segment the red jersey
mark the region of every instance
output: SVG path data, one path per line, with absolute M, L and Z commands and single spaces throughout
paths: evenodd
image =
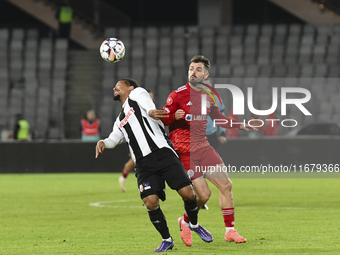
M 89 123 L 87 119 L 83 119 L 81 120 L 82 126 L 82 133 L 85 135 L 90 135 L 88 136 L 95 135 L 99 134 L 99 127 L 100 123 L 99 119 L 96 119 L 93 123 Z
M 162 119 L 164 125 L 169 125 L 169 137 L 173 143 L 177 153 L 184 153 L 193 152 L 199 149 L 210 145 L 206 135 L 207 117 L 210 116 L 212 120 L 217 119 L 222 119 L 227 120 L 227 124 L 219 125 L 226 128 L 231 127 L 231 120 L 223 115 L 219 110 L 218 106 L 216 106 L 213 99 L 206 92 L 201 90 L 197 91 L 190 87 L 188 82 L 187 84 L 172 92 L 168 97 L 166 104 L 163 108 L 165 110 L 169 113 L 169 118 Z M 185 114 L 183 118 L 179 120 L 175 120 L 175 112 L 179 109 L 185 110 Z M 205 95 L 206 101 L 206 108 L 202 110 L 202 95 Z M 233 127 L 241 127 L 238 125 L 233 123 Z

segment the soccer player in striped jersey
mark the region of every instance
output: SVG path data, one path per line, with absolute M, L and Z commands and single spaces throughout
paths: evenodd
M 130 156 L 130 158 L 125 164 L 123 169 L 122 174 L 118 179 L 119 186 L 122 192 L 125 192 L 126 190 L 126 184 L 125 186 L 126 180 L 129 174 L 134 167 L 134 162 L 132 158 Z M 152 100 L 153 100 L 153 92 L 148 90 L 147 90 Z
M 103 152 L 105 148 L 113 148 L 118 144 L 124 142 L 128 143 L 131 156 L 135 162 L 135 167 L 140 195 L 148 211 L 150 220 L 161 235 L 163 240 L 161 244 L 154 252 L 164 252 L 174 247 L 174 243 L 169 231 L 165 217 L 159 205 L 159 199 L 165 201 L 165 180 L 171 189 L 175 189 L 182 198 L 184 202 L 184 206 L 190 221 L 189 228 L 200 236 L 203 241 L 208 242 L 214 241 L 211 234 L 200 225 L 197 220 L 198 208 L 197 200 L 193 190 L 191 181 L 173 148 L 172 144 L 165 132 L 163 124 L 160 119 L 167 117 L 165 110 L 157 110 L 150 96 L 147 91 L 139 86 L 137 82 L 128 78 L 119 81 L 114 88 L 114 100 L 118 100 L 122 102 L 122 109 L 114 124 L 113 129 L 108 138 L 98 141 L 96 148 L 96 158 Z
M 225 169 L 223 161 L 215 149 L 209 143 L 206 135 L 207 117 L 210 116 L 212 120 L 217 119 L 225 121 L 226 124 L 218 124 L 224 128 L 229 128 L 233 127 L 249 131 L 257 131 L 257 129 L 247 125 L 234 123 L 231 127 L 231 120 L 222 114 L 214 101 L 206 91 L 211 89 L 202 82 L 209 77 L 210 61 L 203 56 L 199 55 L 192 58 L 189 66 L 188 75 L 188 83 L 174 91 L 168 96 L 167 101 L 163 109 L 169 113 L 169 118 L 162 119 L 163 123 L 169 126 L 169 136 L 186 170 L 194 185 L 194 189 L 197 196 L 199 208 L 201 208 L 208 200 L 211 194 L 209 187 L 205 179 L 210 181 L 220 190 L 220 196 L 219 200 L 226 229 L 225 236 L 225 241 L 234 241 L 238 243 L 246 242 L 246 239 L 239 235 L 234 228 L 234 204 L 232 190 L 232 183 L 226 171 L 217 171 L 217 169 Z M 181 237 L 184 243 L 188 246 L 192 246 L 192 239 L 187 212 L 178 219 L 181 231 Z M 202 98 L 206 98 L 205 106 L 202 102 Z M 205 112 L 201 112 L 204 106 Z

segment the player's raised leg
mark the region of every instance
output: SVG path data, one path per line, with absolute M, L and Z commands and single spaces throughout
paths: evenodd
M 159 197 L 156 195 L 151 195 L 144 198 L 143 197 L 143 201 L 148 211 L 149 216 L 150 220 L 156 229 L 161 235 L 163 240 L 161 244 L 154 252 L 164 252 L 174 247 L 174 243 L 172 238 L 170 235 L 169 228 L 168 228 L 165 216 L 162 211 L 159 205 Z
M 186 232 L 189 230 L 193 231 L 198 234 L 203 241 L 208 242 L 212 242 L 213 238 L 209 231 L 203 228 L 198 222 L 197 217 L 198 219 L 197 213 L 198 215 L 199 206 L 195 195 L 193 190 L 191 186 L 186 186 L 177 192 L 182 196 L 184 203 L 186 215 L 190 221 L 188 222 L 183 221 L 182 216 L 179 220 L 179 224 L 181 229 L 181 237 L 184 243 L 188 246 L 192 246 L 192 237 Z M 183 224 L 187 224 L 184 227 Z
M 219 201 L 223 216 L 226 229 L 225 238 L 226 241 L 231 242 L 242 243 L 247 242 L 245 238 L 238 234 L 236 229 L 234 229 L 234 224 L 235 220 L 234 213 L 234 203 L 232 191 L 232 183 L 228 176 L 226 172 L 220 171 L 213 171 L 205 173 L 205 177 L 208 179 L 219 189 L 220 193 Z M 220 164 L 218 169 L 223 169 L 224 164 Z

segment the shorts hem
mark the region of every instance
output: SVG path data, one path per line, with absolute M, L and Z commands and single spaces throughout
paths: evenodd
M 140 194 L 140 196 L 142 200 L 147 197 L 151 195 L 157 195 L 159 198 L 160 199 L 164 202 L 166 199 L 166 198 L 165 194 L 162 194 L 162 192 L 155 190 L 151 190 L 147 191 L 144 191 L 144 192 Z
M 192 186 L 192 182 L 188 182 L 184 183 L 180 185 L 176 188 L 176 191 L 178 191 L 183 188 L 190 185 Z

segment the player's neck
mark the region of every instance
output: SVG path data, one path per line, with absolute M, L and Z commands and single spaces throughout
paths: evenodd
M 122 103 L 123 105 L 126 101 L 127 97 L 123 98 L 121 96 L 120 100 Z
M 193 89 L 197 91 L 201 90 L 199 88 L 199 86 L 202 84 L 198 84 L 194 85 L 190 83 L 189 82 L 189 86 Z

